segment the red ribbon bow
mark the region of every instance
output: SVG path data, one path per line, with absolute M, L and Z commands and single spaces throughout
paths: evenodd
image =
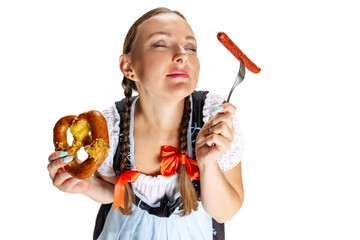
M 124 208 L 124 196 L 125 186 L 125 182 L 135 182 L 140 175 L 140 172 L 127 170 L 128 171 L 126 171 L 118 177 L 117 177 L 114 190 L 114 197 L 113 210 L 114 210 L 120 207 Z
M 170 177 L 174 175 L 178 168 L 179 162 L 186 165 L 187 172 L 190 178 L 195 180 L 199 180 L 200 178 L 199 167 L 198 163 L 194 160 L 187 157 L 186 154 L 180 154 L 179 150 L 171 146 L 165 145 L 167 146 L 162 146 L 161 151 L 161 155 L 164 159 L 162 161 L 160 165 L 160 171 L 162 175 L 166 177 Z

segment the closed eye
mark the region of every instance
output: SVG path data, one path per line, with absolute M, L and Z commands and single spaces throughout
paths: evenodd
M 195 46 L 191 44 L 186 46 L 185 45 L 185 49 L 192 52 L 196 53 L 197 50 Z
M 159 42 L 155 42 L 157 43 L 153 44 L 153 47 L 158 48 L 162 48 L 167 47 L 166 43 L 161 41 Z

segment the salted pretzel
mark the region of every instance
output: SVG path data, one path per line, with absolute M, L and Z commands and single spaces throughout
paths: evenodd
M 93 175 L 97 169 L 101 166 L 107 155 L 110 148 L 109 145 L 109 140 L 106 120 L 100 112 L 93 110 L 80 114 L 79 116 L 73 115 L 62 117 L 56 124 L 53 131 L 53 142 L 55 146 L 55 151 L 68 151 L 68 156 L 72 156 L 75 158 L 63 168 L 74 177 L 81 179 L 85 179 Z M 77 153 L 83 145 L 89 157 L 84 161 L 80 163 L 75 160 L 76 153 Z M 74 140 L 70 147 L 67 141 L 67 131 L 69 128 Z

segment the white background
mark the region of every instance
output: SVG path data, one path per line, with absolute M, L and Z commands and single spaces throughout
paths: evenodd
M 312 0 L 294 1 L 277 0 L 227 1 L 144 1 L 68 1 L 12 1 L 8 0 L 0 3 L 0 19 L 1 139 L 1 234 L 9 239 L 91 239 L 98 204 L 80 195 L 64 194 L 53 187 L 46 168 L 48 155 L 53 151 L 52 129 L 56 121 L 64 115 L 77 114 L 91 109 L 104 110 L 123 97 L 118 61 L 125 35 L 131 24 L 141 15 L 154 7 L 165 6 L 183 13 L 194 30 L 198 43 L 201 68 L 198 90 L 209 90 L 226 96 L 231 87 L 238 70 L 238 61 L 216 40 L 217 31 L 224 31 L 263 70 L 257 76 L 248 71 L 244 81 L 234 92 L 232 103 L 237 106 L 245 141 L 243 176 L 245 191 L 245 201 L 240 211 L 226 226 L 227 239 L 360 239 L 360 167 L 359 64 L 360 46 L 359 28 L 360 18 L 355 0 L 329 1 Z

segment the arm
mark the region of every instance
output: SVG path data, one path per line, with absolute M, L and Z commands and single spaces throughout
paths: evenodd
M 201 197 L 204 208 L 213 218 L 219 222 L 224 222 L 232 218 L 242 205 L 244 196 L 241 171 L 241 162 L 231 169 L 222 172 L 216 160 L 225 153 L 229 149 L 234 137 L 233 119 L 236 109 L 233 105 L 227 103 L 222 105 L 223 110 L 206 123 L 204 125 L 198 135 L 196 143 L 196 154 L 200 169 L 201 193 Z M 209 126 L 211 126 L 211 130 L 209 132 Z
M 97 171 L 94 176 L 89 179 L 90 183 L 88 190 L 83 192 L 84 195 L 92 199 L 97 202 L 104 204 L 112 203 L 114 200 L 114 186 L 116 179 L 116 177 L 107 177 L 100 175 Z
M 214 219 L 221 223 L 229 220 L 235 215 L 242 205 L 244 197 L 244 193 L 242 181 L 241 170 L 241 162 L 235 167 L 225 172 L 221 171 L 216 161 L 215 164 L 208 165 L 200 168 L 201 188 L 201 197 L 204 208 Z

